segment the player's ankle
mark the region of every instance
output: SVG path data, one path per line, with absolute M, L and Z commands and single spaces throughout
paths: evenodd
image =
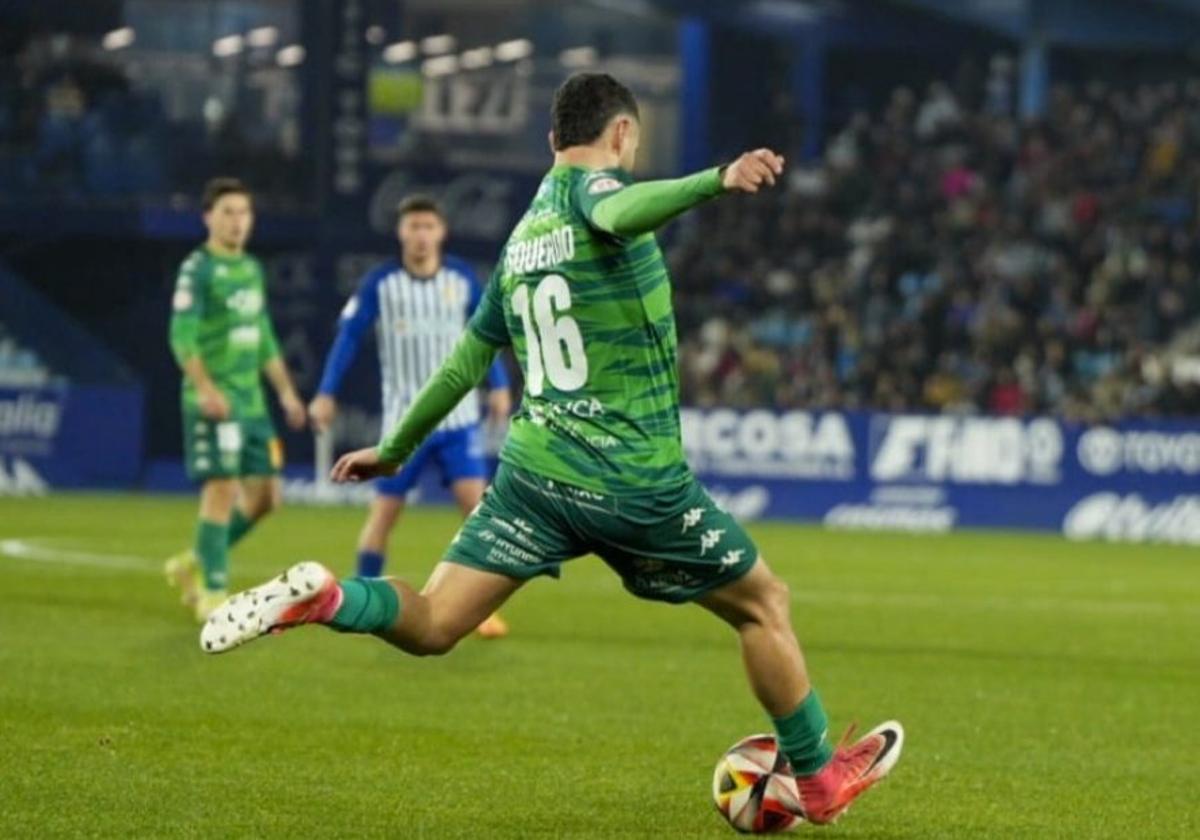
M 401 606 L 399 594 L 388 580 L 379 578 L 350 578 L 340 582 L 337 587 L 338 594 L 335 606 L 331 610 L 321 609 L 322 614 L 328 612 L 328 618 L 317 618 L 323 623 L 340 632 L 362 633 L 379 633 L 388 630 L 399 617 Z

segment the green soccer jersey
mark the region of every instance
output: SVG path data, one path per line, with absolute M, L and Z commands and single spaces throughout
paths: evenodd
M 233 420 L 266 418 L 267 408 L 261 382 L 261 369 L 266 362 L 279 355 L 278 343 L 266 309 L 264 276 L 260 263 L 250 255 L 230 256 L 217 255 L 203 245 L 191 253 L 181 266 L 174 294 L 170 333 L 171 348 L 180 364 L 195 356 L 200 358 L 210 376 L 229 402 Z M 185 375 L 182 390 L 182 400 L 185 410 L 197 410 L 198 398 L 194 384 Z
M 677 367 L 677 343 L 670 283 L 663 256 L 652 232 L 619 235 L 599 218 L 604 203 L 626 188 L 630 178 L 622 171 L 556 166 L 547 173 L 530 207 L 512 233 L 470 327 L 475 334 L 493 346 L 511 345 L 525 374 L 525 393 L 519 413 L 514 418 L 500 458 L 516 467 L 601 493 L 637 493 L 680 485 L 690 478 L 681 443 Z M 715 169 L 682 183 L 708 198 L 720 191 L 720 178 Z

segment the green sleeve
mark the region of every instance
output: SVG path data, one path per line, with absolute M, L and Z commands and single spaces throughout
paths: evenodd
M 502 252 L 484 291 L 483 295 L 468 323 L 468 329 L 473 332 L 480 338 L 498 348 L 510 345 L 511 340 L 504 314 L 503 293 L 499 278 L 503 269 L 506 254 Z
M 184 261 L 177 276 L 172 302 L 172 314 L 169 330 L 169 341 L 173 354 L 180 365 L 200 353 L 199 342 L 200 325 L 204 316 L 204 304 L 206 277 L 206 268 L 199 255 L 193 254 Z
M 579 181 L 575 195 L 576 205 L 592 227 L 619 236 L 633 236 L 653 231 L 687 210 L 724 192 L 719 167 L 714 167 L 677 179 L 661 180 L 630 184 L 628 175 L 620 170 L 596 170 Z
M 259 359 L 260 367 L 280 355 L 277 337 L 265 306 L 260 315 L 260 332 Z
M 497 351 L 496 347 L 481 338 L 469 328 L 460 339 L 442 365 L 421 390 L 395 428 L 384 437 L 377 450 L 382 462 L 395 464 L 403 463 L 448 414 L 485 378 Z

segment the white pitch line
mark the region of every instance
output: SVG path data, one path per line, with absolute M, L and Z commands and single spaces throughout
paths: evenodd
M 14 538 L 0 540 L 0 554 L 19 560 L 59 565 L 93 567 L 137 571 L 156 571 L 153 559 L 139 556 L 119 554 L 101 554 L 77 550 L 57 548 L 46 544 L 52 542 L 54 538 L 38 537 Z

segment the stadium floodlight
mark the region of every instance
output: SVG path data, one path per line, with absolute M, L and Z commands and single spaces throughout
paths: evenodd
M 304 47 L 298 44 L 291 44 L 280 49 L 276 54 L 276 63 L 282 67 L 292 67 L 297 66 L 304 61 L 306 54 Z
M 590 46 L 579 46 L 562 50 L 559 57 L 562 65 L 568 68 L 580 68 L 590 66 L 596 63 L 598 56 L 597 50 Z
M 459 61 L 456 55 L 445 55 L 427 59 L 422 64 L 422 71 L 425 75 L 433 77 L 451 74 L 457 71 L 459 67 Z
M 422 51 L 427 55 L 438 55 L 450 52 L 456 47 L 456 40 L 454 36 L 449 34 L 440 34 L 423 38 L 420 43 Z
M 528 57 L 533 52 L 533 43 L 528 39 L 513 39 L 498 44 L 495 49 L 495 56 L 497 60 L 504 61 L 515 61 Z
M 245 42 L 252 47 L 261 48 L 273 46 L 279 40 L 279 30 L 273 26 L 263 26 L 250 30 L 245 37 Z
M 110 31 L 103 36 L 102 43 L 103 48 L 107 50 L 116 50 L 128 47 L 134 43 L 135 39 L 135 30 L 131 27 L 126 26 Z
M 493 50 L 489 47 L 481 47 L 468 50 L 463 52 L 460 57 L 461 66 L 465 69 L 477 69 L 491 65 L 493 61 Z
M 213 43 L 212 48 L 213 55 L 219 57 L 230 57 L 241 53 L 244 47 L 244 40 L 242 36 L 238 34 L 233 34 L 216 39 Z
M 381 25 L 370 25 L 365 31 L 365 38 L 368 43 L 376 46 L 383 43 L 386 38 L 386 30 Z
M 402 41 L 388 45 L 382 52 L 382 57 L 385 62 L 393 64 L 399 64 L 413 59 L 417 53 L 417 45 L 412 41 Z

